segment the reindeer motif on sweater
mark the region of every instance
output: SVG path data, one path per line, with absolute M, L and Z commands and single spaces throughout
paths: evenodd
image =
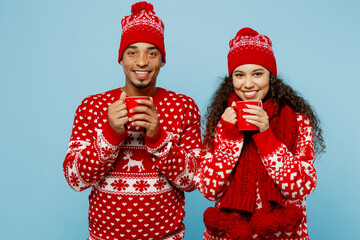
M 196 188 L 192 180 L 197 168 L 201 141 L 200 134 L 200 114 L 195 103 L 191 98 L 160 88 L 156 92 L 152 97 L 159 116 L 160 127 L 156 135 L 152 137 L 147 137 L 143 129 L 133 126 L 129 126 L 126 132 L 121 134 L 114 131 L 109 124 L 107 110 L 109 105 L 118 99 L 121 93 L 121 88 L 87 97 L 77 109 L 68 152 L 63 165 L 66 179 L 71 187 L 77 191 L 82 191 L 88 188 L 92 188 L 89 198 L 89 240 L 124 239 L 165 239 L 170 240 L 183 239 L 185 228 L 183 223 L 185 202 L 184 191 L 191 191 Z
M 136 166 L 138 167 L 140 172 L 143 170 L 145 170 L 142 163 L 143 163 L 143 160 L 137 160 L 131 159 L 131 157 L 133 154 L 133 153 L 129 151 L 125 151 L 124 154 L 125 154 L 124 159 L 124 160 L 128 160 L 128 163 L 125 165 L 124 165 L 123 169 L 127 168 L 127 172 L 128 170 L 129 172 L 131 167 L 136 167 Z

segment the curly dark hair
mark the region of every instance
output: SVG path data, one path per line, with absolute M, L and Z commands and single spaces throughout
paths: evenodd
M 310 118 L 313 128 L 314 146 L 314 150 L 317 155 L 325 151 L 325 143 L 322 134 L 322 130 L 320 126 L 320 121 L 311 105 L 288 85 L 271 73 L 270 74 L 270 89 L 265 99 L 272 98 L 279 103 L 280 108 L 286 104 L 292 108 L 295 112 L 303 114 Z M 218 89 L 211 98 L 211 102 L 207 109 L 207 112 L 204 118 L 206 122 L 204 124 L 206 128 L 204 136 L 204 143 L 205 147 L 212 148 L 215 135 L 215 129 L 223 113 L 228 106 L 227 100 L 229 96 L 234 90 L 234 89 L 231 77 L 225 77 Z

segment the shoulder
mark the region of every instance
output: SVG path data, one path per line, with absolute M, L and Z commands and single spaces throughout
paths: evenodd
M 298 145 L 299 147 L 303 147 L 306 144 L 310 144 L 310 145 L 313 149 L 313 130 L 310 118 L 303 114 L 299 113 L 297 113 L 297 117 L 298 133 L 298 141 L 297 139 Z
M 78 107 L 76 111 L 76 114 L 80 119 L 85 118 L 89 121 L 99 122 L 98 119 L 100 118 L 107 119 L 107 110 L 109 106 L 119 98 L 121 92 L 120 87 L 119 89 L 115 89 L 101 93 L 97 94 L 91 95 L 85 98 Z M 100 128 L 102 123 L 98 123 Z
M 154 99 L 157 108 L 159 113 L 167 113 L 164 115 L 171 115 L 176 119 L 179 115 L 181 119 L 190 121 L 194 122 L 195 121 L 199 121 L 200 117 L 200 112 L 194 100 L 191 98 L 183 94 L 161 88 L 159 88 L 157 95 Z
M 309 117 L 301 113 L 296 113 L 296 120 L 299 127 L 300 128 L 308 127 L 312 127 L 312 125 Z
M 161 88 L 157 88 L 159 89 L 157 90 L 161 92 L 162 99 L 166 101 L 169 101 L 176 104 L 178 106 L 183 106 L 197 109 L 197 106 L 194 100 L 190 97 L 186 95 L 169 90 Z
M 310 118 L 306 115 L 302 113 L 296 112 L 293 108 L 286 104 L 282 106 L 281 110 L 284 114 L 285 117 L 290 116 L 292 117 L 290 118 L 295 118 L 297 126 L 300 128 L 308 127 L 312 127 L 311 121 Z
M 80 105 L 81 106 L 88 105 L 101 108 L 99 107 L 103 105 L 104 105 L 108 106 L 119 98 L 121 93 L 121 89 L 120 88 L 116 88 L 118 89 L 115 89 L 100 93 L 87 96 L 88 97 L 84 98 Z

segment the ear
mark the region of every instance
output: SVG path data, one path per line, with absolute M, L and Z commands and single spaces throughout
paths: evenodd
M 120 60 L 119 64 L 123 66 L 123 62 L 124 61 Z
M 166 64 L 165 63 L 163 60 L 161 63 L 161 67 L 162 67 Z

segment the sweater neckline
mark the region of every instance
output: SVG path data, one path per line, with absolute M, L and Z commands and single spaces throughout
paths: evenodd
M 156 89 L 155 93 L 151 96 L 149 97 L 151 97 L 155 100 L 159 98 L 164 94 L 162 93 L 166 90 L 160 87 L 156 87 Z M 122 87 L 119 88 L 120 93 L 119 96 L 122 92 Z

